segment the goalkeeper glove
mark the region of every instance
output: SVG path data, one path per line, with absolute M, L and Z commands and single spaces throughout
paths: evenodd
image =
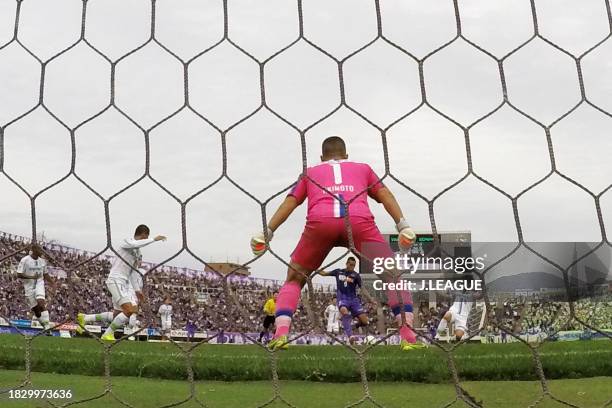
M 252 251 L 254 255 L 258 256 L 264 253 L 267 249 L 266 245 L 265 236 L 263 232 L 254 235 L 251 239 L 250 244 Z M 273 236 L 273 231 L 269 228 L 267 229 L 269 242 L 271 241 Z
M 396 227 L 399 234 L 398 237 L 398 243 L 400 250 L 406 250 L 410 248 L 414 243 L 416 239 L 416 235 L 412 229 L 407 222 L 403 218 L 397 223 Z

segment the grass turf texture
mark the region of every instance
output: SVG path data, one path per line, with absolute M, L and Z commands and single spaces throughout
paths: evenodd
M 450 384 L 386 383 L 370 383 L 370 392 L 376 402 L 388 408 L 411 407 L 417 408 L 442 406 L 455 399 L 454 387 Z M 136 407 L 160 406 L 184 400 L 189 394 L 188 384 L 183 381 L 146 379 L 130 377 L 113 378 L 113 393 L 122 400 Z M 314 407 L 321 408 L 342 407 L 361 398 L 363 391 L 360 383 L 337 384 L 290 381 L 282 381 L 280 391 L 285 399 L 298 407 Z M 269 400 L 273 394 L 270 381 L 248 382 L 195 382 L 196 397 L 210 408 L 241 407 L 255 407 Z M 540 383 L 533 381 L 502 381 L 496 382 L 466 382 L 461 385 L 486 407 L 512 408 L 529 406 L 542 395 Z M 548 384 L 553 396 L 584 408 L 601 407 L 612 398 L 612 378 L 591 378 L 568 380 L 550 380 Z M 72 389 L 73 400 L 52 400 L 58 404 L 86 399 L 102 394 L 106 381 L 101 377 L 32 373 L 32 389 Z M 44 400 L 10 400 L 7 394 L 1 394 L 0 405 L 4 408 L 14 408 L 47 406 Z M 19 384 L 23 378 L 23 371 L 0 370 L 0 385 L 5 386 Z M 77 406 L 106 408 L 118 405 L 110 394 Z M 543 408 L 562 407 L 559 403 L 547 397 L 537 406 Z M 193 400 L 179 406 L 183 408 L 200 407 Z M 274 408 L 287 406 L 279 402 L 269 405 Z M 372 408 L 374 404 L 364 403 L 359 408 Z M 464 403 L 458 402 L 452 407 L 465 407 Z
M 509 344 L 464 344 L 454 351 L 453 355 L 461 380 L 537 380 L 530 350 L 522 344 Z M 278 353 L 278 372 L 280 380 L 300 380 L 334 382 L 359 382 L 358 362 L 355 353 L 343 346 L 295 346 Z M 252 345 L 213 345 L 201 344 L 192 353 L 195 380 L 238 381 L 251 381 L 271 379 L 270 358 L 267 352 L 260 347 Z M 367 378 L 372 381 L 407 381 L 433 383 L 450 382 L 446 354 L 435 347 L 403 353 L 397 347 L 377 346 L 366 353 Z M 123 341 L 112 346 L 110 366 L 112 376 L 125 376 L 181 380 L 187 378 L 185 354 L 176 345 L 169 343 L 152 343 Z M 55 337 L 35 337 L 32 342 L 31 370 L 37 372 L 99 376 L 104 373 L 103 346 L 93 339 L 85 338 L 64 339 Z M 612 376 L 612 342 L 608 340 L 547 343 L 538 348 L 546 377 L 550 379 Z M 0 335 L 0 369 L 24 369 L 25 338 L 15 335 Z

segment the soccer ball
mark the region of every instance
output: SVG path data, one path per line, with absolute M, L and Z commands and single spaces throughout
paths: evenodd
M 370 344 L 375 344 L 378 340 L 375 336 L 371 335 L 369 335 L 365 337 L 363 341 L 363 344 L 372 345 Z

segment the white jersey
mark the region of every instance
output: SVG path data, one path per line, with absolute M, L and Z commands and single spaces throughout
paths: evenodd
M 46 266 L 46 261 L 40 257 L 37 260 L 28 255 L 21 259 L 18 267 L 17 272 L 27 277 L 37 277 L 37 279 L 22 279 L 26 301 L 30 308 L 36 307 L 39 299 L 44 300 L 46 296 L 43 274 L 47 273 Z
M 328 324 L 337 322 L 339 319 L 340 313 L 338 307 L 335 305 L 330 305 L 332 304 L 328 305 L 324 312 L 327 320 Z
M 144 268 L 139 268 L 138 270 L 139 272 L 134 271 L 130 271 L 129 277 L 129 281 L 132 288 L 134 292 L 141 292 L 144 284 L 143 279 L 147 272 Z
M 37 277 L 42 280 L 43 274 L 47 273 L 47 266 L 46 262 L 43 258 L 39 257 L 37 259 L 33 259 L 29 254 L 23 258 L 21 260 L 18 266 L 17 272 L 27 277 Z M 24 283 L 28 281 L 31 282 L 35 282 L 32 280 L 24 280 Z
M 132 266 L 135 270 L 139 267 L 142 256 L 139 249 L 154 242 L 153 238 L 138 240 L 132 238 L 130 239 L 125 239 L 117 250 L 119 256 L 114 259 L 108 278 L 128 283 L 130 274 L 133 271 Z
M 161 317 L 163 319 L 167 319 L 171 318 L 172 312 L 172 305 L 166 304 L 162 304 L 159 309 L 158 313 Z

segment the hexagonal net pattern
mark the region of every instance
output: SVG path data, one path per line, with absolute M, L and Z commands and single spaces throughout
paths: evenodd
M 266 200 L 260 200 L 227 173 L 228 150 L 226 146 L 226 134 L 261 111 L 267 112 L 298 133 L 301 143 L 302 169 L 307 169 L 305 133 L 341 109 L 347 109 L 366 122 L 379 133 L 384 155 L 385 171 L 380 180 L 391 179 L 427 203 L 432 232 L 437 232 L 434 202 L 471 175 L 510 201 L 519 242 L 516 248 L 499 262 L 511 256 L 520 247 L 525 247 L 564 273 L 571 319 L 611 340 L 611 335 L 576 314 L 567 277 L 569 269 L 558 265 L 533 249 L 524 241 L 517 199 L 555 174 L 582 190 L 593 200 L 602 238 L 593 252 L 603 246 L 611 246 L 605 228 L 600 199 L 612 186 L 595 193 L 557 168 L 550 129 L 584 104 L 611 118 L 612 114 L 590 100 L 585 89 L 582 66 L 582 60 L 612 36 L 612 32 L 579 55 L 575 55 L 544 36 L 539 30 L 536 0 L 530 1 L 534 33 L 524 42 L 500 58 L 463 34 L 461 10 L 458 0 L 453 1 L 456 29 L 456 36 L 420 58 L 386 36 L 380 0 L 373 0 L 378 31 L 369 42 L 342 58 L 334 56 L 305 34 L 302 0 L 297 0 L 299 30 L 297 38 L 265 59 L 258 59 L 231 38 L 228 14 L 228 0 L 223 0 L 223 36 L 219 41 L 188 59 L 182 58 L 160 40 L 156 32 L 157 1 L 151 0 L 150 35 L 143 43 L 115 58 L 108 56 L 87 39 L 88 8 L 93 1 L 82 0 L 81 27 L 80 37 L 68 47 L 45 59 L 29 48 L 20 38 L 20 18 L 22 7 L 28 0 L 16 0 L 13 36 L 0 50 L 10 46 L 18 46 L 37 61 L 39 68 L 38 99 L 35 105 L 0 125 L 0 173 L 28 197 L 31 208 L 32 240 L 37 238 L 37 198 L 72 176 L 104 203 L 107 246 L 93 257 L 69 266 L 58 263 L 69 275 L 77 268 L 94 260 L 108 250 L 119 256 L 111 243 L 111 201 L 133 187 L 142 180 L 148 179 L 175 200 L 181 207 L 182 246 L 180 251 L 157 265 L 155 270 L 185 252 L 204 264 L 209 264 L 191 250 L 187 242 L 187 227 L 186 210 L 188 203 L 221 181 L 226 180 L 260 207 L 262 227 L 267 225 L 266 205 L 291 187 L 279 186 L 277 192 Z M 435 111 L 440 117 L 463 132 L 466 149 L 465 153 L 468 167 L 466 174 L 430 200 L 400 179 L 390 166 L 387 133 L 400 121 L 411 116 L 423 106 Z M 508 108 L 543 130 L 546 135 L 551 170 L 548 174 L 515 195 L 511 195 L 473 170 L 470 144 L 471 128 L 503 108 Z M 180 199 L 150 173 L 150 132 L 186 110 L 197 116 L 217 131 L 221 141 L 223 160 L 222 174 L 213 182 L 186 199 Z M 346 101 L 344 64 L 376 42 L 383 42 L 414 62 L 418 68 L 421 102 L 384 128 Z M 495 108 L 466 126 L 440 110 L 429 101 L 425 64 L 430 58 L 457 41 L 463 41 L 489 58 L 497 66 L 503 98 Z M 146 154 L 145 172 L 141 177 L 109 197 L 104 197 L 75 171 L 75 162 L 79 154 L 75 140 L 75 132 L 110 109 L 114 109 L 141 132 L 144 139 Z M 336 65 L 340 97 L 338 105 L 306 126 L 297 125 L 269 105 L 265 66 L 280 55 L 288 52 L 299 43 L 306 43 Z M 537 39 L 574 61 L 578 79 L 580 99 L 576 104 L 548 124 L 515 105 L 509 96 L 505 72 L 507 59 Z M 199 58 L 223 46 L 229 46 L 259 67 L 260 105 L 229 126 L 221 127 L 192 105 L 189 67 Z M 5 167 L 5 131 L 23 120 L 36 109 L 42 109 L 71 135 L 71 160 L 69 172 L 35 194 L 29 193 Z M 116 68 L 119 63 L 130 59 L 137 52 L 151 43 L 159 47 L 172 59 L 182 66 L 184 100 L 180 108 L 146 126 L 123 109 L 116 101 Z M 49 107 L 45 96 L 46 74 L 49 63 L 78 46 L 86 47 L 110 64 L 110 94 L 106 106 L 72 127 Z M 302 299 L 311 321 L 311 328 L 290 341 L 312 332 L 324 334 L 341 343 L 355 355 L 363 392 L 360 398 L 346 407 L 368 403 L 380 407 L 384 406 L 371 394 L 365 358 L 373 346 L 358 348 L 322 331 L 308 296 Z M 572 408 L 577 405 L 557 397 L 549 390 L 539 349 L 540 345 L 528 343 L 516 334 L 492 313 L 487 310 L 486 316 L 492 324 L 524 344 L 531 352 L 534 368 L 541 385 L 541 393 L 534 406 L 547 398 Z M 445 354 L 456 393 L 455 399 L 448 402 L 447 406 L 460 402 L 473 407 L 482 406 L 477 397 L 469 394 L 461 385 L 454 353 L 467 339 L 451 347 L 432 339 L 427 339 Z M 117 404 L 132 407 L 113 391 L 110 363 L 110 356 L 117 343 L 108 346 L 92 335 L 104 349 L 105 389 L 100 395 L 63 404 L 47 401 L 50 406 L 79 405 L 109 394 Z M 195 391 L 192 353 L 200 344 L 208 342 L 211 338 L 189 346 L 170 340 L 186 358 L 190 393 L 184 400 L 165 406 L 178 406 L 189 401 L 204 407 L 206 402 L 200 400 Z M 273 397 L 259 407 L 279 403 L 294 407 L 282 394 L 278 371 L 277 352 L 268 350 L 261 346 L 269 358 Z M 19 387 L 31 386 L 33 336 L 20 332 L 25 342 L 25 377 Z M 241 313 L 240 301 L 231 286 L 233 273 L 221 275 L 223 288 L 237 313 Z M 351 202 L 340 201 L 346 210 L 345 218 L 351 251 L 359 255 L 354 246 L 348 216 Z M 15 254 L 23 253 L 25 246 L 15 251 L 5 251 L 0 262 L 8 262 Z M 601 0 L 605 5 L 608 23 L 612 29 L 612 15 L 609 0 Z M 269 251 L 286 266 L 290 265 L 270 247 Z M 312 276 L 307 276 L 307 291 L 313 293 Z M 259 258 L 254 258 L 242 265 L 249 265 Z M 254 344 L 259 344 L 255 339 L 247 338 Z M 474 331 L 469 338 L 480 334 Z

